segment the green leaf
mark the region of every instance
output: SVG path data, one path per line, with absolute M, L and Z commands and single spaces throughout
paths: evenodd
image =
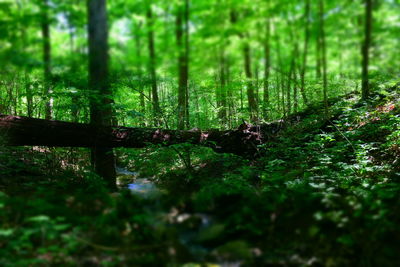
M 0 229 L 0 236 L 6 237 L 10 236 L 14 233 L 14 229 Z

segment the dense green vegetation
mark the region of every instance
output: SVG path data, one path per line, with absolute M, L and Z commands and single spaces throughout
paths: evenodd
M 364 266 L 395 266 L 398 261 L 399 240 L 398 235 L 400 188 L 398 182 L 400 169 L 399 138 L 399 95 L 394 91 L 382 89 L 369 105 L 358 103 L 359 95 L 353 95 L 331 107 L 339 115 L 329 123 L 322 119 L 324 113 L 310 114 L 301 122 L 281 133 L 279 137 L 266 145 L 267 154 L 259 159 L 249 161 L 236 156 L 216 154 L 205 148 L 191 147 L 192 163 L 189 169 L 175 152 L 182 147 L 170 148 L 149 147 L 143 150 L 120 150 L 120 165 L 139 172 L 141 176 L 150 177 L 162 191 L 157 194 L 144 197 L 140 194 L 133 194 L 127 189 L 121 189 L 119 193 L 109 193 L 102 180 L 90 174 L 87 164 L 88 153 L 83 150 L 67 150 L 63 149 L 35 150 L 24 148 L 19 150 L 2 148 L 1 191 L 1 264 L 7 266 L 41 265 L 46 263 L 71 266 L 90 264 L 105 266 L 149 265 L 234 262 L 249 266 L 283 265 Z
M 260 125 L 280 120 L 281 127 L 256 148 L 257 153 L 238 155 L 217 153 L 208 148 L 183 143 L 168 147 L 150 144 L 142 149 L 96 147 L 90 148 L 8 147 L 6 122 L 0 127 L 0 185 L 0 266 L 397 266 L 400 261 L 400 183 L 400 37 L 400 4 L 398 0 L 333 1 L 245 0 L 131 0 L 89 0 L 85 1 L 57 0 L 1 0 L 0 5 L 0 114 L 84 123 L 89 123 L 97 128 L 109 125 L 187 130 L 194 128 L 220 130 L 236 128 L 245 121 Z
M 190 2 L 189 71 L 189 109 L 190 127 L 206 128 L 227 126 L 235 127 L 248 117 L 246 86 L 248 79 L 252 80 L 261 120 L 279 119 L 284 114 L 302 109 L 305 100 L 301 97 L 302 72 L 305 72 L 305 93 L 310 102 L 323 99 L 323 84 L 320 42 L 320 12 L 318 2 L 312 2 L 307 16 L 306 1 L 194 1 Z M 89 121 L 87 82 L 87 18 L 85 1 L 51 0 L 47 9 L 42 6 L 46 1 L 3 0 L 0 6 L 1 27 L 0 54 L 3 65 L 1 76 L 0 112 L 6 114 L 30 115 L 36 117 L 44 117 L 46 102 L 50 96 L 53 100 L 53 119 Z M 124 1 L 114 0 L 108 2 L 111 86 L 113 91 L 114 107 L 120 125 L 153 125 L 152 112 L 152 88 L 151 65 L 155 63 L 159 102 L 162 109 L 162 126 L 176 127 L 179 71 L 178 65 L 179 49 L 176 39 L 176 15 L 184 1 Z M 328 89 L 328 98 L 360 88 L 362 54 L 360 52 L 364 37 L 364 14 L 363 1 L 334 0 L 326 2 L 324 13 Z M 376 1 L 374 8 L 373 39 L 371 53 L 370 78 L 375 82 L 397 73 L 399 58 L 398 18 L 399 4 L 397 0 Z M 50 31 L 51 57 L 51 94 L 44 93 L 42 25 L 44 11 L 47 15 Z M 251 77 L 246 78 L 243 50 L 247 45 L 250 51 L 250 66 Z M 154 34 L 155 57 L 153 62 L 150 57 L 148 31 Z M 218 116 L 225 107 L 227 120 L 220 121 Z M 154 13 L 151 21 L 146 15 L 150 4 Z M 304 62 L 306 35 L 308 37 L 306 66 Z M 264 86 L 268 86 L 269 97 L 264 96 Z M 232 22 L 232 16 L 236 17 L 236 22 Z M 266 75 L 265 64 L 269 68 Z M 264 53 L 267 48 L 269 56 Z

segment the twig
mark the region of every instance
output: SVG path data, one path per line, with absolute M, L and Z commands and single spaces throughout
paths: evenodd
M 135 88 L 130 84 L 132 83 L 128 83 L 127 86 L 131 89 L 137 92 L 145 98 L 146 98 L 148 102 L 150 102 L 153 106 L 155 105 L 153 101 L 142 91 Z M 158 112 L 161 116 L 162 120 L 163 120 L 165 125 L 168 130 L 169 128 L 168 123 L 165 117 L 166 117 L 162 109 L 160 107 L 158 111 Z
M 96 249 L 107 251 L 122 251 L 123 249 L 119 247 L 112 247 L 96 244 L 75 235 L 74 237 L 79 241 Z M 157 248 L 164 246 L 166 244 L 159 244 L 157 245 L 152 245 L 136 247 L 131 247 L 127 250 L 132 251 L 138 251 Z
M 328 119 L 328 120 L 337 130 L 345 139 L 351 146 L 354 151 L 355 153 L 356 151 L 356 150 L 354 146 L 351 142 L 344 134 L 333 122 Z
M 92 247 L 96 249 L 108 251 L 120 251 L 121 249 L 117 247 L 110 247 L 97 244 L 91 242 L 87 240 L 77 236 L 73 236 L 80 242 L 83 243 Z

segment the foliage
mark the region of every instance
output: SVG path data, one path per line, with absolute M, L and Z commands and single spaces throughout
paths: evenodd
M 280 134 L 278 138 L 261 148 L 266 152 L 262 158 L 250 161 L 231 155 L 218 155 L 205 148 L 191 147 L 190 168 L 179 157 L 178 152 L 185 151 L 185 147 L 167 148 L 150 147 L 142 150 L 118 150 L 120 164 L 151 178 L 163 192 L 158 198 L 144 198 L 123 189 L 118 193 L 109 193 L 101 180 L 82 169 L 72 176 L 59 166 L 61 176 L 43 175 L 43 170 L 36 170 L 38 176 L 34 178 L 26 165 L 17 165 L 11 161 L 22 156 L 3 149 L 10 161 L 1 163 L 14 169 L 14 173 L 3 172 L 1 176 L 10 178 L 13 174 L 18 181 L 18 187 L 5 186 L 0 196 L 0 230 L 1 264 L 5 266 L 55 264 L 60 265 L 92 264 L 100 266 L 141 265 L 159 265 L 162 261 L 173 264 L 237 262 L 243 265 L 275 265 L 280 263 L 305 266 L 331 266 L 358 265 L 389 266 L 398 262 L 399 239 L 397 226 L 400 221 L 398 176 L 400 172 L 398 142 L 399 131 L 398 92 L 386 89 L 385 94 L 380 94 L 370 103 L 356 103 L 352 97 L 332 105 L 332 110 L 340 111 L 333 121 L 323 124 L 313 114 Z M 45 164 L 38 155 L 50 152 L 37 150 L 32 168 Z M 23 179 L 21 171 L 27 172 L 31 179 Z M 51 151 L 63 155 L 64 150 Z M 33 153 L 25 150 L 24 156 Z M 2 183 L 10 183 L 4 179 Z
M 152 146 L 140 150 L 115 149 L 121 187 L 115 192 L 110 192 L 103 179 L 94 174 L 90 161 L 90 150 L 81 148 L 5 147 L 0 136 L 0 266 L 13 266 L 237 266 L 397 266 L 399 261 L 400 238 L 398 226 L 400 222 L 400 119 L 398 31 L 400 22 L 398 1 L 389 0 L 373 1 L 372 43 L 368 50 L 370 98 L 360 101 L 362 48 L 366 28 L 363 1 L 334 0 L 330 1 L 248 0 L 139 0 L 133 1 L 107 0 L 109 60 L 109 75 L 95 78 L 106 80 L 109 87 L 88 89 L 88 35 L 86 1 L 58 0 L 5 0 L 0 2 L 0 113 L 41 118 L 50 117 L 62 121 L 89 122 L 96 102 L 111 102 L 113 125 L 176 129 L 183 109 L 178 95 L 183 67 L 189 68 L 185 106 L 190 123 L 184 128 L 219 129 L 234 128 L 250 118 L 258 124 L 280 119 L 291 124 L 259 147 L 256 159 L 216 153 L 207 148 L 185 144 L 170 147 Z M 181 12 L 187 20 L 183 28 L 188 53 L 184 54 L 179 43 Z M 140 180 L 156 187 L 157 194 L 149 195 L 137 185 Z M 105 100 L 93 91 L 100 89 L 111 89 Z M 327 58 L 327 75 L 325 84 L 322 65 Z M 45 28 L 51 28 L 47 38 Z
M 247 83 L 249 79 L 254 83 L 261 121 L 277 119 L 306 107 L 300 92 L 301 72 L 295 70 L 294 77 L 290 78 L 292 61 L 299 70 L 303 67 L 305 14 L 306 1 L 218 1 L 190 1 L 190 45 L 189 102 L 190 124 L 199 128 L 232 128 L 242 123 L 242 119 L 248 119 Z M 48 10 L 51 32 L 51 94 L 45 94 L 42 57 L 43 43 L 41 39 L 42 1 L 6 1 L 0 5 L 1 28 L 0 57 L 4 63 L 0 87 L 0 113 L 28 115 L 43 118 L 46 101 L 53 99 L 54 118 L 61 120 L 89 121 L 87 81 L 87 43 L 85 7 L 84 1 L 52 0 Z M 155 63 L 161 112 L 158 116 L 164 127 L 176 128 L 178 68 L 178 49 L 175 38 L 175 18 L 177 6 L 184 1 L 138 1 L 130 2 L 113 0 L 108 2 L 110 36 L 111 82 L 113 91 L 114 107 L 118 123 L 128 126 L 139 125 L 153 125 L 151 85 L 152 79 L 149 74 L 150 55 L 148 49 L 148 31 L 153 30 L 155 38 Z M 363 40 L 362 1 L 326 1 L 325 19 L 328 67 L 328 97 L 338 96 L 360 87 L 360 44 Z M 384 1 L 375 2 L 374 9 L 373 49 L 371 53 L 370 82 L 373 86 L 398 75 L 397 31 L 399 20 L 397 15 L 399 8 L 395 1 Z M 310 35 L 305 72 L 305 91 L 311 103 L 322 100 L 322 81 L 319 75 L 318 26 L 318 4 L 311 0 L 310 21 Z M 265 77 L 265 64 L 268 60 L 265 54 L 267 18 L 272 25 L 269 40 L 271 54 L 269 72 L 269 77 Z M 247 42 L 250 48 L 252 78 L 245 77 L 243 47 Z M 149 6 L 153 8 L 154 18 L 150 29 L 146 16 Z M 221 87 L 221 71 L 225 71 L 225 88 Z M 233 11 L 237 13 L 237 22 L 232 24 L 231 17 Z M 265 81 L 270 85 L 267 93 L 264 89 Z M 267 103 L 265 96 L 268 92 L 269 97 Z

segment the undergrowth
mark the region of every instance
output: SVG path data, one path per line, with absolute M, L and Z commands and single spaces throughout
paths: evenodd
M 400 107 L 398 89 L 386 84 L 381 88 L 369 102 L 359 102 L 356 95 L 339 101 L 331 107 L 332 120 L 323 120 L 319 114 L 310 114 L 303 120 L 285 130 L 275 139 L 260 147 L 263 157 L 250 160 L 231 155 L 219 155 L 205 148 L 183 145 L 172 148 L 149 147 L 142 150 L 118 150 L 118 164 L 153 180 L 164 193 L 157 199 L 142 198 L 124 189 L 117 193 L 108 193 L 100 179 L 91 173 L 87 164 L 88 152 L 84 150 L 53 149 L 49 151 L 1 148 L 0 237 L 0 265 L 5 266 L 151 266 L 172 266 L 181 265 L 232 262 L 247 266 L 394 266 L 399 262 L 400 234 L 398 227 L 400 220 Z M 202 223 L 205 217 L 209 223 Z

